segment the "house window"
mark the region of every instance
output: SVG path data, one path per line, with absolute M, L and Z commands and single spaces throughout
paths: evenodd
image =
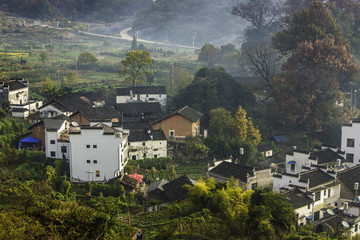
M 146 94 L 146 97 L 148 97 L 148 94 Z
M 324 196 L 326 196 L 326 188 L 324 191 Z
M 356 140 L 349 138 L 347 140 L 347 147 L 354 147 L 354 141 Z
M 37 130 L 40 131 L 40 127 L 38 127 Z
M 161 97 L 161 95 L 158 96 Z
M 358 230 L 358 224 L 355 224 L 355 232 L 359 231 Z
M 349 162 L 353 162 L 354 156 L 354 154 L 348 153 L 346 155 L 346 160 Z
M 146 153 L 143 153 L 143 157 L 146 157 Z
M 296 214 L 296 219 L 299 219 L 299 213 Z
M 318 211 L 314 213 L 314 221 L 318 220 L 319 218 L 320 220 L 320 211 Z
M 51 151 L 50 154 L 51 157 L 55 157 L 56 156 L 56 152 L 55 151 Z
M 175 130 L 169 130 L 169 135 L 170 137 L 174 137 L 175 135 Z
M 128 146 L 132 145 L 130 144 L 132 143 L 128 142 Z
M 50 140 L 50 144 L 55 144 L 55 140 Z
M 328 197 L 332 196 L 331 195 L 331 189 L 328 189 Z
M 100 177 L 100 171 L 98 170 L 96 170 L 96 177 Z
M 86 145 L 86 148 L 90 148 L 90 145 Z
M 136 160 L 136 155 L 132 155 L 132 160 Z
M 159 155 L 154 155 L 154 158 L 157 158 L 158 156 Z
M 96 164 L 97 164 L 97 160 L 93 160 L 93 163 Z
M 91 162 L 91 160 L 86 160 L 86 161 L 89 165 Z
M 308 209 L 310 209 L 311 205 L 309 203 L 308 205 Z
M 320 192 L 321 191 L 315 193 L 315 201 L 319 201 L 321 199 L 321 195 Z
M 251 189 L 254 190 L 257 188 L 257 183 L 252 183 Z
M 67 147 L 65 146 L 61 146 L 61 152 L 63 153 L 67 153 Z
M 142 146 L 145 146 L 147 144 L 144 142 L 143 141 Z
M 93 145 L 93 148 L 97 148 L 97 145 Z

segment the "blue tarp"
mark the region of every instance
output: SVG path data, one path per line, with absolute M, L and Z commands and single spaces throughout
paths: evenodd
M 289 161 L 288 164 L 295 164 L 297 162 L 293 161 Z
M 289 142 L 288 138 L 285 136 L 274 136 L 275 139 L 277 143 L 285 143 Z
M 39 143 L 41 140 L 31 137 L 27 137 L 21 140 L 20 139 L 20 143 Z

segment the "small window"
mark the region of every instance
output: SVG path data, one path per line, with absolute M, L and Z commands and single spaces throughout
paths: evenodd
M 154 155 L 154 158 L 157 158 L 158 156 L 159 155 Z
M 326 196 L 326 188 L 324 191 L 324 196 Z
M 93 145 L 93 148 L 97 148 L 97 145 Z
M 130 144 L 132 143 L 128 142 L 128 146 L 132 145 Z
M 331 195 L 331 189 L 328 189 L 328 197 L 332 196 Z
M 257 183 L 253 183 L 251 187 L 252 190 L 256 190 L 257 186 Z
M 51 157 L 55 157 L 56 156 L 56 152 L 55 151 L 51 151 L 50 153 Z
M 146 94 L 146 97 L 148 97 L 148 94 Z
M 175 135 L 175 131 L 173 130 L 169 130 L 169 133 L 170 137 L 174 137 Z
M 50 144 L 55 144 L 55 140 L 50 140 Z
M 146 153 L 143 153 L 143 157 L 146 157 Z
M 133 94 L 134 99 L 135 98 L 135 94 Z
M 161 97 L 161 95 L 158 96 Z
M 136 155 L 132 155 L 132 160 L 136 160 Z
M 321 196 L 320 192 L 321 191 L 315 193 L 315 201 L 320 201 L 321 200 Z
M 96 164 L 97 164 L 97 160 L 93 160 L 93 163 Z
M 91 160 L 86 160 L 86 161 L 89 165 L 91 162 Z
M 309 203 L 308 205 L 308 209 L 310 209 L 311 205 Z
M 40 131 L 40 127 L 38 127 L 37 130 Z
M 143 141 L 142 146 L 146 146 L 146 142 L 144 142 Z
M 290 164 L 291 168 L 291 171 L 295 171 L 295 164 Z
M 63 153 L 67 153 L 67 147 L 65 146 L 61 146 L 61 152 Z
M 346 160 L 349 162 L 353 162 L 354 158 L 354 154 L 348 153 L 346 155 Z
M 354 229 L 356 233 L 358 230 L 358 224 L 355 224 L 355 229 Z
M 90 145 L 86 145 L 86 148 L 90 148 Z
M 98 170 L 96 170 L 96 177 L 100 177 L 100 171 Z
M 356 140 L 348 138 L 347 141 L 347 147 L 354 147 L 354 141 Z

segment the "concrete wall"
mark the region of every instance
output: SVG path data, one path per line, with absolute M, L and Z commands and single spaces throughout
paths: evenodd
M 251 189 L 253 183 L 257 183 L 257 187 L 260 188 L 268 188 L 272 189 L 273 187 L 273 176 L 271 172 L 271 169 L 263 169 L 265 170 L 260 170 L 254 171 L 254 176 L 248 178 L 248 183 L 247 188 L 250 189 Z
M 24 104 L 28 103 L 29 97 L 29 95 L 28 88 L 22 88 L 17 90 L 11 91 L 9 92 L 8 99 L 11 104 Z
M 157 158 L 163 157 L 167 157 L 167 141 L 165 140 L 148 140 L 150 141 L 142 142 L 129 142 L 129 148 L 128 155 L 129 159 L 133 159 L 133 156 L 136 156 L 136 160 L 145 158 L 144 157 L 144 153 L 146 153 L 146 158 Z M 144 142 L 145 146 L 142 146 Z
M 352 167 L 360 163 L 360 123 L 352 123 L 352 126 L 348 126 L 346 125 L 341 127 L 342 132 L 341 141 L 341 150 L 346 152 L 344 153 L 348 154 L 354 154 L 354 162 L 350 164 L 346 163 L 347 167 Z M 347 147 L 347 139 L 354 139 L 354 147 Z

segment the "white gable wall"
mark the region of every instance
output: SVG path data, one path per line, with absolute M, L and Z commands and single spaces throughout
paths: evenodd
M 341 127 L 342 132 L 341 139 L 341 151 L 345 151 L 346 155 L 349 154 L 354 154 L 354 159 L 353 163 L 346 163 L 347 167 L 352 167 L 360 163 L 360 123 L 352 123 L 352 126 L 348 126 L 346 125 Z M 347 146 L 347 140 L 350 139 L 354 139 L 354 147 Z
M 167 157 L 167 140 L 148 140 L 150 141 L 138 142 L 129 142 L 129 149 L 128 153 L 129 159 L 133 159 L 134 155 L 136 160 L 145 158 L 154 158 Z M 146 156 L 144 158 L 144 154 L 145 152 Z

